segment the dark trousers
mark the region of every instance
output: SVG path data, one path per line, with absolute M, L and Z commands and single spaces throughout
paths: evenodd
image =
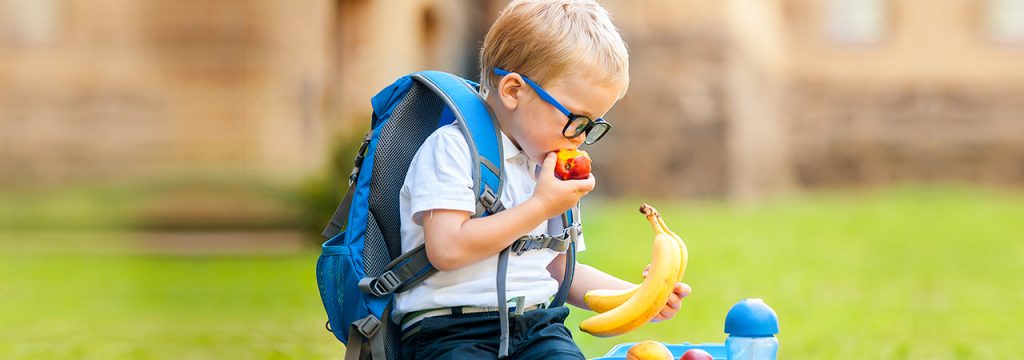
M 418 331 L 402 341 L 402 359 L 496 359 L 499 346 L 500 326 L 498 312 L 485 313 L 440 316 L 425 318 L 412 327 L 419 327 Z M 571 332 L 563 325 L 569 311 L 565 306 L 554 308 L 529 311 L 521 315 L 509 317 L 509 353 L 511 359 L 585 359 L 581 351 L 572 339 Z

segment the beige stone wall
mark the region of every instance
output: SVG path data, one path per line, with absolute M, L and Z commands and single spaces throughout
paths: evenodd
M 607 117 L 615 126 L 613 134 L 592 150 L 603 193 L 706 197 L 756 198 L 795 187 L 872 184 L 911 180 L 955 179 L 1020 184 L 1024 127 L 1020 95 L 1024 80 L 1024 45 L 990 37 L 985 1 L 867 0 L 604 0 L 631 49 L 631 91 Z M 1 0 L 0 17 L 0 184 L 54 184 L 139 177 L 217 172 L 249 177 L 299 179 L 323 165 L 331 137 L 365 131 L 371 95 L 401 75 L 423 69 L 441 69 L 474 78 L 479 41 L 506 1 L 438 0 L 271 0 L 259 1 Z M 881 4 L 880 35 L 866 41 L 837 38 L 835 18 L 846 21 L 835 5 Z
M 95 0 L 86 1 L 6 0 L 6 20 L 0 44 L 0 130 L 0 183 L 55 184 L 209 172 L 260 177 L 297 178 L 321 163 L 323 157 L 320 106 L 327 63 L 328 3 L 321 1 L 163 1 Z
M 724 95 L 727 87 L 723 62 L 728 50 L 728 39 L 723 27 L 723 8 L 720 3 L 709 1 L 648 2 L 623 1 L 604 1 L 630 50 L 630 90 L 605 118 L 615 127 L 606 138 L 588 150 L 594 158 L 594 170 L 599 183 L 596 193 L 607 195 L 621 195 L 687 197 L 705 197 L 723 195 L 728 190 L 727 147 L 727 113 Z
M 875 185 L 912 181 L 962 181 L 995 184 L 1024 184 L 1024 109 L 1021 95 L 1024 85 L 1024 43 L 1003 43 L 988 32 L 985 6 L 994 2 L 963 0 L 939 1 L 908 0 L 885 2 L 881 35 L 866 43 L 847 43 L 828 34 L 826 0 L 790 0 L 787 10 L 789 40 L 787 68 L 792 77 L 785 106 L 790 125 L 793 172 L 802 187 Z
M 797 79 L 824 80 L 859 84 L 870 83 L 898 85 L 912 83 L 929 83 L 968 87 L 1005 82 L 1021 83 L 1024 79 L 1024 48 L 1022 44 L 1002 43 L 991 37 L 986 26 L 985 7 L 992 1 L 962 0 L 931 1 L 927 0 L 905 0 L 883 1 L 885 12 L 881 38 L 873 42 L 862 44 L 843 44 L 827 34 L 827 0 L 787 0 L 786 30 L 790 45 L 786 50 L 790 55 L 789 67 Z
M 727 1 L 606 2 L 631 47 L 633 83 L 630 93 L 608 116 L 616 121 L 615 135 L 593 150 L 597 170 L 603 170 L 602 189 L 614 194 L 632 192 L 655 195 L 724 196 L 736 199 L 753 199 L 799 187 L 857 186 L 912 181 L 961 181 L 1008 184 L 1024 184 L 1024 155 L 1020 149 L 1024 141 L 1024 111 L 1019 104 L 1024 75 L 1024 41 L 1008 42 L 991 35 L 989 2 L 962 0 L 936 2 L 921 0 L 735 0 Z M 860 17 L 850 11 L 867 11 L 867 29 Z
M 787 153 L 788 141 L 781 109 L 785 82 L 781 8 L 778 1 L 719 1 L 605 2 L 631 49 L 631 90 L 607 117 L 616 125 L 614 133 L 591 151 L 595 156 L 595 170 L 601 178 L 600 192 L 613 195 L 634 194 L 650 196 L 721 197 L 750 199 L 787 189 L 791 183 Z
M 482 37 L 476 22 L 483 4 L 472 0 L 437 0 L 353 1 L 344 0 L 335 2 L 331 49 L 332 67 L 329 76 L 330 87 L 327 92 L 328 108 L 327 120 L 333 132 L 363 132 L 369 123 L 370 109 L 369 100 L 375 93 L 403 75 L 416 71 L 432 69 L 446 71 L 475 78 L 475 55 Z
M 795 174 L 804 187 L 876 185 L 915 181 L 957 181 L 1020 186 L 1024 181 L 1024 125 L 1021 121 L 1024 110 L 1024 87 L 971 88 L 932 86 L 868 88 L 856 86 L 804 82 L 793 85 L 791 104 L 800 104 L 799 111 L 792 114 L 793 160 Z

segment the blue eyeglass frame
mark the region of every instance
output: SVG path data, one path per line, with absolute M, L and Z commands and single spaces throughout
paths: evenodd
M 573 113 L 561 104 L 538 84 L 530 79 L 525 75 L 519 73 L 520 77 L 536 92 L 541 99 L 553 106 L 568 118 L 568 120 L 562 132 L 564 137 L 571 138 L 585 134 L 585 138 L 584 143 L 588 145 L 595 143 L 606 135 L 612 128 L 611 124 L 602 118 L 592 119 L 590 117 Z M 571 136 L 565 135 L 571 124 L 578 118 L 589 120 L 583 130 L 575 131 L 575 135 Z M 606 129 L 595 138 L 590 140 L 590 131 L 600 124 Z M 500 68 L 494 68 L 494 74 L 501 76 L 505 76 L 513 73 Z

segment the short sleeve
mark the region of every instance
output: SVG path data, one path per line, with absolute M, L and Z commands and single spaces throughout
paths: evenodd
M 426 139 L 411 162 L 404 184 L 405 189 L 409 194 L 410 213 L 415 224 L 422 225 L 422 212 L 430 210 L 439 209 L 458 210 L 475 213 L 476 205 L 473 189 L 471 158 L 467 143 L 456 127 L 448 126 L 440 129 Z

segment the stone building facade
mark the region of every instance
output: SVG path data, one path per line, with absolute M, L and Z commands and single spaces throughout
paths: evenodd
M 645 1 L 605 0 L 631 50 L 631 90 L 607 117 L 615 125 L 614 134 L 592 149 L 602 194 L 753 198 L 798 188 L 884 184 L 896 182 L 957 180 L 1024 185 L 1024 27 L 1024 0 L 725 0 Z M 269 0 L 255 1 L 3 0 L 0 15 L 0 184 L 58 184 L 109 179 L 216 172 L 296 181 L 323 166 L 331 137 L 364 132 L 372 94 L 402 74 L 431 67 L 475 78 L 477 52 L 484 33 L 506 0 Z
M 324 1 L 258 1 L 4 0 L 0 6 L 0 184 L 57 186 L 83 182 L 100 182 L 174 176 L 189 176 L 199 173 L 241 176 L 298 178 L 320 164 L 323 157 L 321 94 L 325 86 L 330 4 Z

